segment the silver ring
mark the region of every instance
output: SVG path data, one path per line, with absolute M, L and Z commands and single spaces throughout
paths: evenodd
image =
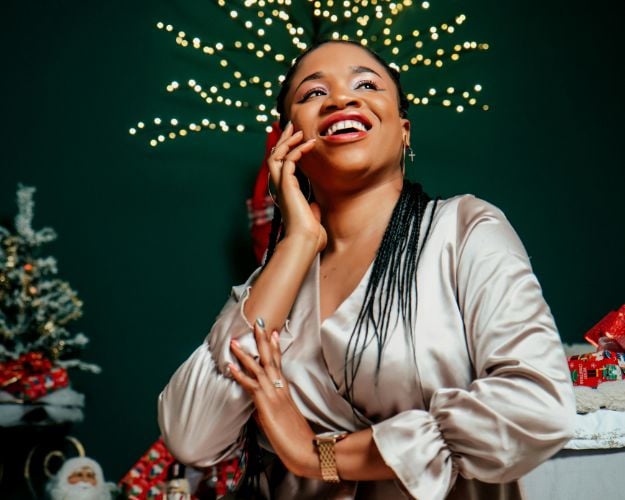
M 277 379 L 273 381 L 273 384 L 275 388 L 284 388 L 284 385 L 282 380 L 281 379 Z

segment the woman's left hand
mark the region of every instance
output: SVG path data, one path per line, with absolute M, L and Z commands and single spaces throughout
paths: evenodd
M 241 385 L 252 398 L 257 411 L 256 419 L 271 445 L 285 466 L 296 475 L 305 477 L 318 468 L 316 452 L 313 443 L 314 433 L 290 396 L 288 384 L 281 371 L 281 356 L 278 332 L 274 332 L 270 335 L 265 330 L 261 320 L 257 320 L 253 327 L 259 354 L 258 361 L 243 351 L 236 340 L 231 340 L 231 350 L 245 370 L 240 369 L 234 364 L 230 364 L 230 369 L 233 379 Z

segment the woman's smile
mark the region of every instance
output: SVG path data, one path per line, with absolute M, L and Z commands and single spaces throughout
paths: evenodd
M 338 112 L 333 114 L 323 121 L 320 127 L 319 134 L 322 139 L 331 143 L 340 143 L 356 141 L 365 138 L 372 127 L 370 120 L 364 114 L 357 112 Z

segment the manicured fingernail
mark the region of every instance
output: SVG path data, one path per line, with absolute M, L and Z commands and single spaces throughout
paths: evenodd
M 231 345 L 233 345 L 237 347 L 240 347 L 240 345 L 237 339 L 231 339 Z
M 229 370 L 232 372 L 238 372 L 240 368 L 233 363 L 229 363 L 228 366 Z
M 277 330 L 275 330 L 272 332 L 272 336 L 274 340 L 279 341 L 279 334 Z
M 289 127 L 290 126 L 292 126 L 292 122 L 289 120 L 286 125 L 285 128 L 285 129 Z
M 256 319 L 256 323 L 260 328 L 265 329 L 265 324 L 264 320 L 260 317 L 257 317 Z

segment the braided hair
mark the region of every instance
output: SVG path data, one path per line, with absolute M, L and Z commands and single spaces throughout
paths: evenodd
M 376 377 L 380 370 L 383 351 L 390 334 L 397 325 L 391 323 L 392 312 L 398 308 L 410 344 L 414 353 L 415 347 L 412 324 L 416 316 L 417 292 L 417 269 L 421 251 L 427 239 L 432 223 L 438 199 L 434 200 L 424 235 L 421 239 L 421 228 L 426 208 L 431 199 L 422 189 L 420 185 L 404 179 L 402 191 L 396 204 L 376 255 L 369 278 L 364 299 L 353 330 L 348 340 L 345 354 L 344 373 L 346 397 L 354 409 L 354 382 L 361 364 L 365 350 L 370 343 L 375 342 L 377 347 Z M 280 114 L 280 124 L 283 129 L 288 119 L 285 100 L 300 62 L 311 52 L 326 43 L 339 43 L 356 45 L 366 51 L 385 68 L 395 84 L 398 95 L 399 114 L 402 118 L 407 116 L 408 102 L 401 86 L 399 73 L 374 52 L 354 41 L 329 40 L 314 45 L 298 57 L 286 75 L 277 99 L 277 109 Z M 275 207 L 265 265 L 274 253 L 277 244 L 283 235 L 282 217 L 279 207 Z M 295 175 L 303 175 L 297 170 Z M 301 187 L 303 178 L 299 177 Z

